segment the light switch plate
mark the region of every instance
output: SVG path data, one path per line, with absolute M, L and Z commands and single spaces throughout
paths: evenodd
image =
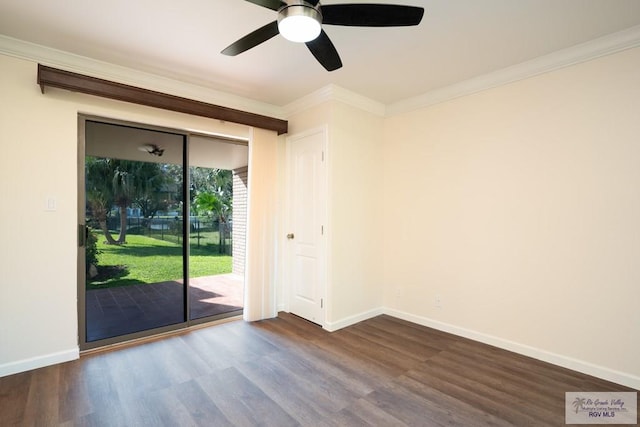
M 57 201 L 55 197 L 47 197 L 46 201 L 45 210 L 50 212 L 58 210 L 57 209 Z

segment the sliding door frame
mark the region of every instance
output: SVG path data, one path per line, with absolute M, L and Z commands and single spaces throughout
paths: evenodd
M 190 318 L 191 305 L 189 288 L 190 226 L 190 201 L 189 152 L 189 141 L 191 136 L 199 134 L 183 130 L 114 119 L 79 113 L 78 118 L 78 209 L 77 214 L 78 234 L 77 238 L 78 256 L 77 282 L 78 302 L 78 341 L 80 350 L 84 351 L 149 337 L 183 329 L 196 325 L 242 315 L 242 310 L 194 319 Z M 93 121 L 108 124 L 124 126 L 169 133 L 182 136 L 183 140 L 182 151 L 183 206 L 182 213 L 184 219 L 182 223 L 183 248 L 182 252 L 183 258 L 183 303 L 184 317 L 182 322 L 123 335 L 87 342 L 86 303 L 86 234 L 86 211 L 85 165 L 86 149 L 86 121 Z

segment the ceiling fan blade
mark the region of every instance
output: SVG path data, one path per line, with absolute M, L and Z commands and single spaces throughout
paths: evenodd
M 235 56 L 260 44 L 279 34 L 277 22 L 276 20 L 252 32 L 233 43 L 223 50 L 221 53 L 230 56 Z
M 396 5 L 384 4 L 337 4 L 333 5 L 320 6 L 323 19 L 323 24 L 350 26 L 382 27 L 401 26 L 411 26 L 418 25 L 421 21 L 424 13 L 424 9 L 420 7 Z
M 247 1 L 254 4 L 270 9 L 276 11 L 281 7 L 286 5 L 287 4 L 279 0 L 245 0 Z
M 342 63 L 338 53 L 335 47 L 323 29 L 316 39 L 306 43 L 306 45 L 314 56 L 327 71 L 333 71 L 342 67 Z
M 319 0 L 305 0 L 305 1 L 313 6 L 316 6 L 319 2 Z

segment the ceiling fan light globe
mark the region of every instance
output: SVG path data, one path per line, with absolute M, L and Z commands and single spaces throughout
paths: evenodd
M 278 29 L 281 35 L 288 40 L 300 43 L 308 42 L 318 37 L 321 31 L 321 16 L 317 10 L 312 7 L 304 5 L 294 5 L 286 7 L 280 11 L 278 18 Z

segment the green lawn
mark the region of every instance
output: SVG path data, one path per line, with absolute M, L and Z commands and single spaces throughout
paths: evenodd
M 122 286 L 145 283 L 155 283 L 183 278 L 182 263 L 182 246 L 176 243 L 139 235 L 127 235 L 127 245 L 108 245 L 104 243 L 104 237 L 96 233 L 98 240 L 98 269 L 99 275 L 87 284 L 88 289 Z M 219 255 L 216 245 L 201 241 L 200 249 L 193 241 L 190 250 L 190 277 L 197 277 L 227 273 L 231 273 L 232 259 L 231 255 Z

